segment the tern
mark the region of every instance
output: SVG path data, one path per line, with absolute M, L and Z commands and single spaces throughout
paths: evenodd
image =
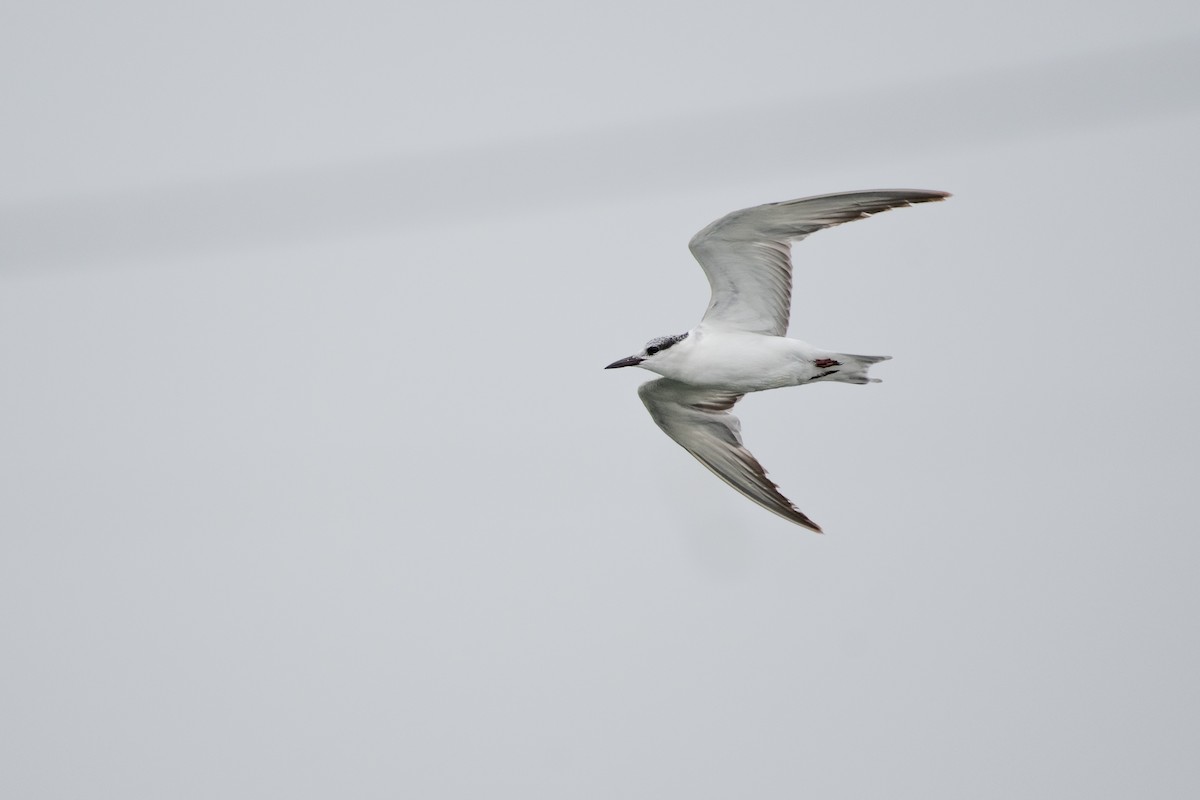
M 786 519 L 820 534 L 821 528 L 786 498 L 742 441 L 739 419 L 729 411 L 747 393 L 820 382 L 863 384 L 880 381 L 867 375 L 870 366 L 891 356 L 865 356 L 825 350 L 787 336 L 792 290 L 791 245 L 817 231 L 899 207 L 949 198 L 948 192 L 921 190 L 874 190 L 823 195 L 762 205 L 730 213 L 699 231 L 688 245 L 711 285 L 711 300 L 699 325 L 684 333 L 651 339 L 640 353 L 612 362 L 606 369 L 636 366 L 664 376 L 639 386 L 639 395 L 657 426 L 727 484 L 756 503 Z

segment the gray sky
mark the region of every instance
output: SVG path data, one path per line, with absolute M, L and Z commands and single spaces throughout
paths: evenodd
M 1194 188 L 1200 181 L 1200 11 L 1194 3 L 1014 2 L 988 9 L 922 0 L 905 4 L 513 4 L 452 3 L 429 9 L 382 4 L 215 3 L 193 12 L 146 3 L 8 8 L 0 26 L 0 355 L 0 794 L 6 797 L 1051 798 L 1185 797 L 1200 791 L 1195 492 L 1200 378 L 1185 349 L 1198 339 Z M 600 369 L 652 337 L 692 327 L 708 296 L 685 242 L 700 227 L 733 208 L 822 192 L 877 187 L 948 189 L 955 198 L 824 232 L 799 245 L 792 335 L 839 351 L 893 354 L 873 386 L 822 385 L 750 396 L 739 407 L 747 442 L 785 492 L 830 533 L 810 535 L 732 493 L 656 429 L 634 394 L 644 375 Z

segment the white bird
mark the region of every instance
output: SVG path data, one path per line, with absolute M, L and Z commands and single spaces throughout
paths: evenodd
M 758 461 L 743 445 L 739 420 L 729 411 L 745 393 L 825 381 L 865 384 L 879 380 L 868 376 L 868 367 L 890 356 L 863 356 L 824 350 L 787 336 L 792 286 L 791 244 L 819 230 L 898 207 L 945 199 L 949 193 L 923 190 L 876 190 L 825 195 L 763 205 L 733 212 L 702 229 L 688 244 L 711 284 L 711 300 L 700 324 L 685 333 L 651 339 L 640 353 L 615 361 L 605 369 L 638 366 L 665 377 L 642 384 L 638 393 L 654 421 L 669 436 L 726 483 L 760 505 L 790 521 L 820 533 L 822 529 L 781 494 Z

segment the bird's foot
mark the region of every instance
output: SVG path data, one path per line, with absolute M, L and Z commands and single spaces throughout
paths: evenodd
M 816 359 L 814 363 L 815 366 L 822 369 L 834 366 L 840 366 L 841 362 L 828 358 Z

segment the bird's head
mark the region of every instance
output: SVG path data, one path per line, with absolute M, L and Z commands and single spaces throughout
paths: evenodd
M 654 371 L 655 365 L 670 357 L 668 351 L 675 345 L 688 337 L 688 333 L 658 337 L 649 341 L 641 353 L 620 359 L 606 366 L 605 369 L 609 369 L 633 366 L 639 366 Z

